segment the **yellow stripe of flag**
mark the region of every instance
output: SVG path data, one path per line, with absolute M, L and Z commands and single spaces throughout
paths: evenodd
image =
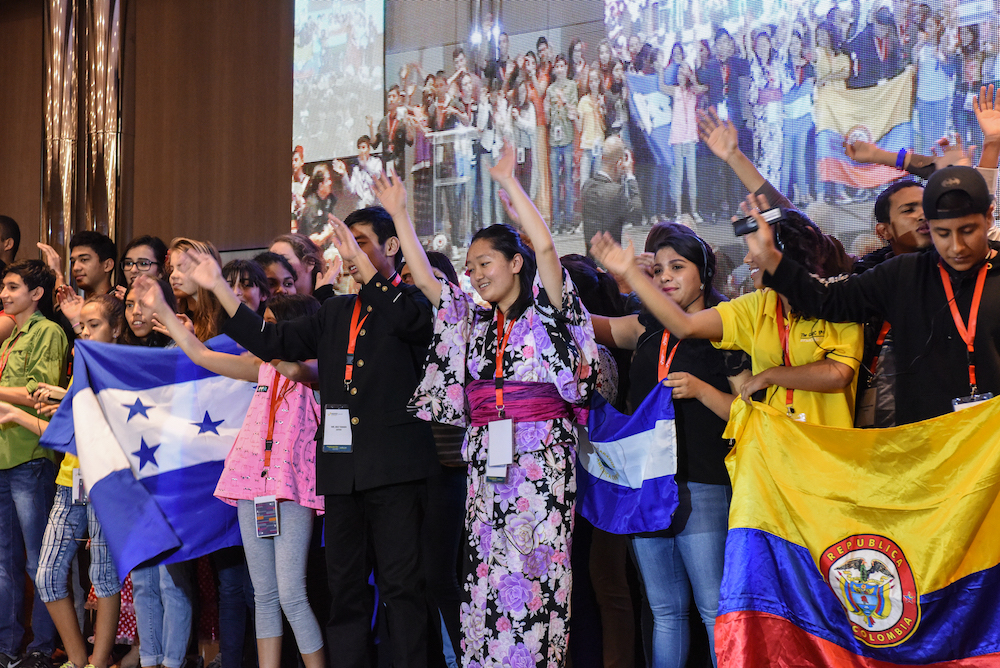
M 967 410 L 892 429 L 866 430 L 824 427 L 793 421 L 767 405 L 734 401 L 726 436 L 737 440 L 726 461 L 734 489 L 729 528 L 759 528 L 808 549 L 816 563 L 823 550 L 845 537 L 865 533 L 884 535 L 897 543 L 907 556 L 921 594 L 932 592 L 968 575 L 1000 564 L 1000 509 L 996 500 L 1000 491 L 1000 397 Z

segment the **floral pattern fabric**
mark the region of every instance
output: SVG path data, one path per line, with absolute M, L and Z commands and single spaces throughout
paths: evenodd
M 465 599 L 461 607 L 463 666 L 467 668 L 556 668 L 566 663 L 571 577 L 569 558 L 576 487 L 574 468 L 576 430 L 571 418 L 515 424 L 515 456 L 504 483 L 486 482 L 487 427 L 469 427 L 462 455 L 470 464 L 466 510 Z M 590 319 L 567 273 L 558 307 L 551 304 L 536 274 L 533 286 L 534 303 L 513 325 L 502 363 L 505 380 L 553 383 L 563 399 L 572 404 L 586 404 L 596 381 L 599 354 Z M 496 364 L 497 339 L 495 314 L 481 309 L 455 285 L 445 284 L 435 322 L 435 331 L 424 376 L 411 404 L 422 419 L 464 426 L 470 423 L 463 389 L 469 381 L 493 377 Z

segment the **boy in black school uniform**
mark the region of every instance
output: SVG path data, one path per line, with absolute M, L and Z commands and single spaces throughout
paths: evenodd
M 413 417 L 405 408 L 420 378 L 433 327 L 431 305 L 418 289 L 401 282 L 394 266 L 399 247 L 390 215 L 379 206 L 354 211 L 344 222 L 334 221 L 335 242 L 353 278 L 363 285 L 359 294 L 328 298 L 316 315 L 274 325 L 264 324 L 259 316 L 240 304 L 213 261 L 189 253 L 177 260 L 202 287 L 212 289 L 231 318 L 223 330 L 261 359 L 318 360 L 323 421 L 317 443 L 317 493 L 325 495 L 326 551 L 328 580 L 332 602 L 326 638 L 339 666 L 367 666 L 372 604 L 367 585 L 369 565 L 365 555 L 370 542 L 373 549 L 377 585 L 388 616 L 390 658 L 396 668 L 426 665 L 427 614 L 419 552 L 422 503 L 426 477 L 439 469 L 430 425 Z

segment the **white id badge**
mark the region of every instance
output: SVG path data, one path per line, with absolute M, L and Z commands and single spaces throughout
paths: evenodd
M 724 100 L 717 105 L 716 111 L 718 116 L 720 120 L 725 121 L 729 120 L 729 116 L 727 102 Z
M 595 159 L 599 159 L 602 157 L 603 149 L 603 142 L 599 139 L 594 142 L 592 149 L 592 154 Z
M 552 137 L 553 141 L 558 142 L 562 141 L 563 137 L 563 130 L 561 125 L 557 125 L 553 128 Z
M 88 501 L 88 496 L 84 486 L 84 484 L 80 468 L 74 468 L 72 472 L 72 489 L 71 496 L 72 504 L 77 505 L 85 505 Z
M 506 481 L 508 465 L 513 463 L 513 422 L 509 419 L 491 421 L 488 426 L 488 433 L 489 441 L 487 457 L 487 482 L 502 483 Z
M 255 497 L 254 502 L 257 538 L 264 538 L 278 536 L 280 532 L 279 529 L 278 504 L 275 495 Z
M 971 395 L 966 397 L 957 398 L 952 400 L 953 410 L 955 412 L 973 407 L 993 398 L 993 393 L 987 393 Z
M 525 149 L 522 147 L 517 149 L 517 164 L 524 164 L 526 159 Z
M 350 414 L 347 405 L 324 405 L 323 453 L 352 453 L 352 432 Z

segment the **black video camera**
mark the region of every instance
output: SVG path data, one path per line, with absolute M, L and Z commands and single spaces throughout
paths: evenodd
M 757 230 L 758 224 L 752 216 L 747 216 L 736 220 L 733 224 L 734 234 L 737 236 L 744 236 Z M 785 210 L 780 207 L 775 207 L 764 211 L 761 214 L 765 221 L 772 225 L 785 219 Z

